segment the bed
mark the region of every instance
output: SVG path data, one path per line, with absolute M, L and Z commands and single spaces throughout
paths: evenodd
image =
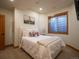
M 54 59 L 58 54 L 65 46 L 65 44 L 61 38 L 62 37 L 54 36 L 50 36 L 40 35 L 38 36 L 32 37 L 26 36 L 22 36 L 21 44 L 21 48 L 26 52 L 30 54 L 28 55 L 30 55 L 35 59 Z

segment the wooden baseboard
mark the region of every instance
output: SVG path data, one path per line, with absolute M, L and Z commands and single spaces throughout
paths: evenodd
M 12 44 L 8 45 L 4 46 L 6 47 L 9 47 L 14 45 Z
M 15 46 L 12 44 L 4 46 L 6 47 L 10 47 L 13 46 L 14 48 L 18 48 L 20 46 Z
M 19 46 L 12 46 L 15 48 L 19 48 Z
M 68 44 L 65 45 L 73 49 L 78 52 L 79 52 L 79 50 L 72 46 Z

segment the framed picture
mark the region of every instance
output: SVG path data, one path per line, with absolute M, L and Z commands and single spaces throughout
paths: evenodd
M 31 17 L 31 16 L 24 15 L 23 17 L 24 19 L 24 23 L 27 24 L 35 24 L 35 17 Z

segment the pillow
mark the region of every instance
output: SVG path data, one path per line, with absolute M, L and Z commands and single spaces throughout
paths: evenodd
M 31 37 L 34 37 L 39 36 L 39 32 L 36 32 L 32 31 L 34 32 L 29 32 L 29 36 Z
M 23 29 L 23 36 L 28 36 L 32 37 L 39 36 L 40 35 L 37 29 Z
M 35 37 L 35 32 L 33 31 L 31 32 L 29 32 L 29 36 L 31 37 Z
M 39 32 L 35 32 L 35 36 L 39 36 Z
M 33 31 L 35 32 L 35 36 L 39 36 L 40 34 L 38 28 L 34 28 Z
M 35 32 L 33 30 L 32 35 L 34 38 L 35 36 Z
M 29 34 L 30 38 L 32 35 L 32 33 L 30 31 Z

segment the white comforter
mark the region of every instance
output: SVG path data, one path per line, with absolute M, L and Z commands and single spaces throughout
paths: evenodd
M 65 45 L 61 38 L 56 36 L 50 37 L 52 36 L 45 36 L 41 35 L 37 37 L 22 37 L 21 47 L 35 59 L 54 59 L 57 54 L 56 52 L 61 50 L 63 46 L 64 48 Z

